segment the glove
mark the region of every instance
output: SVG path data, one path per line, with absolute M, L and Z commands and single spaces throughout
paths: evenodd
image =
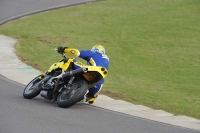
M 57 48 L 57 52 L 60 54 L 63 54 L 65 49 L 66 48 L 68 47 L 63 47 L 61 46 Z

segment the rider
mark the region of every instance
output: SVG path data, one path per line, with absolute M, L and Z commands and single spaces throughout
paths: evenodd
M 61 54 L 64 53 L 66 53 L 73 56 L 82 58 L 82 59 L 86 60 L 88 65 L 93 66 L 100 66 L 105 67 L 108 71 L 109 59 L 107 55 L 105 55 L 105 48 L 101 45 L 95 44 L 97 45 L 93 46 L 91 50 L 79 50 L 72 48 L 65 47 L 61 47 L 61 46 L 57 48 L 57 52 Z M 97 94 L 101 89 L 103 85 L 104 81 L 103 79 L 102 81 L 95 86 L 89 89 L 89 91 L 86 95 L 86 102 L 90 103 L 90 104 L 94 102 L 96 99 L 98 95 Z M 74 59 L 73 63 L 74 61 L 73 69 L 77 69 L 82 67 L 85 65 Z

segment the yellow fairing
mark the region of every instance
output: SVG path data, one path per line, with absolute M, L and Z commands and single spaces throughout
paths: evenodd
M 96 71 L 101 74 L 102 77 L 105 78 L 108 72 L 106 68 L 98 66 L 88 66 L 86 67 L 88 70 L 88 72 L 92 72 Z
M 62 72 L 66 71 L 69 66 L 72 61 L 73 63 L 73 59 L 71 58 L 69 58 L 67 62 L 64 63 L 62 60 L 62 62 L 54 63 L 48 70 L 48 72 L 50 72 L 59 68 L 62 69 Z
M 88 65 L 82 63 L 82 62 L 77 61 L 75 62 L 74 63 L 74 64 L 80 67 L 84 67 Z

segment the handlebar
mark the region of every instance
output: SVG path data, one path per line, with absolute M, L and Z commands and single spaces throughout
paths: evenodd
M 67 58 L 65 54 L 66 53 L 62 53 L 62 57 L 64 57 L 66 59 Z M 57 48 L 55 48 L 55 51 L 57 51 Z

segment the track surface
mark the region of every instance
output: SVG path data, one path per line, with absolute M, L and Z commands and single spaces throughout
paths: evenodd
M 93 1 L 95 0 L 0 0 L 0 25 L 13 19 L 15 19 L 22 16 L 38 12 L 46 10 L 51 9 L 58 7 L 68 6 L 71 5 L 75 5 L 81 3 Z
M 24 99 L 22 96 L 22 93 L 24 86 L 10 81 L 0 76 L 0 133 L 56 133 L 65 133 L 63 132 L 72 133 L 124 133 L 186 133 L 197 133 L 197 131 L 190 130 L 156 122 L 127 115 L 89 106 L 82 104 L 77 104 L 67 109 L 60 108 L 54 103 L 47 101 L 40 97 L 37 97 L 31 100 Z
M 77 104 L 68 109 L 59 108 L 56 104 L 39 97 L 29 100 L 23 98 L 22 94 L 24 86 L 17 83 L 11 81 L 1 76 L 0 77 L 0 133 L 65 133 L 63 132 L 72 133 L 123 133 L 121 132 L 128 133 L 200 133 L 197 131 L 191 130 L 157 122 L 144 119 L 110 111 L 98 108 L 93 107 L 85 104 Z M 40 11 L 44 9 L 49 9 L 52 7 L 67 5 L 84 2 L 85 0 L 21 0 L 4 0 L 0 2 L 0 24 L 21 16 Z M 20 76 L 23 78 L 23 75 Z

